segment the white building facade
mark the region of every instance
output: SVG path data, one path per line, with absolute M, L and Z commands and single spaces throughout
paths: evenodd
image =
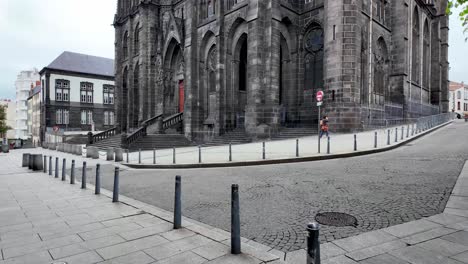
M 36 83 L 40 78 L 39 73 L 37 69 L 31 69 L 33 70 L 23 71 L 18 74 L 17 79 L 15 83 L 16 89 L 16 118 L 14 127 L 15 131 L 15 139 L 28 139 L 28 112 L 27 101 L 30 95 L 31 86 L 35 87 Z
M 449 109 L 452 112 L 454 112 L 462 116 L 466 113 L 468 114 L 468 85 L 464 84 L 465 83 L 450 82 Z

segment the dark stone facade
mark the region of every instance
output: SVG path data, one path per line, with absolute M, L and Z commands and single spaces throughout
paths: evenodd
M 166 116 L 184 111 L 184 133 L 190 139 L 205 140 L 233 129 L 244 129 L 253 138 L 269 135 L 286 126 L 311 126 L 316 124 L 318 114 L 314 94 L 319 90 L 325 90 L 323 113 L 330 117 L 333 130 L 352 131 L 383 123 L 389 119 L 406 119 L 448 111 L 448 18 L 445 14 L 447 1 L 415 0 L 228 0 L 119 0 L 114 23 L 116 36 L 116 79 L 118 122 L 124 130 L 131 130 L 139 126 L 143 121 L 161 113 Z

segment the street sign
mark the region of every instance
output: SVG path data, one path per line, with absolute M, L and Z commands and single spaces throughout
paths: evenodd
M 54 125 L 53 130 L 56 134 L 58 132 L 60 128 L 58 126 L 55 126 Z
M 322 101 L 318 101 L 320 102 L 317 102 L 317 106 L 319 107 L 322 106 L 323 102 Z
M 320 90 L 316 93 L 316 98 L 317 102 L 322 102 L 324 96 L 324 92 Z

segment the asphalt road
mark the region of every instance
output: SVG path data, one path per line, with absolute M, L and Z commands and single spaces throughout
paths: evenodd
M 322 242 L 330 241 L 406 222 L 441 213 L 465 161 L 468 157 L 468 123 L 457 122 L 398 149 L 378 154 L 353 158 L 290 164 L 237 168 L 174 170 L 128 170 L 121 173 L 121 194 L 155 205 L 166 210 L 173 210 L 174 175 L 182 175 L 183 205 L 183 215 L 225 230 L 230 230 L 230 192 L 231 184 L 235 183 L 240 185 L 242 236 L 249 238 L 286 252 L 304 248 L 306 236 L 305 230 L 306 224 L 314 219 L 318 212 L 340 212 L 354 216 L 357 220 L 357 225 L 344 227 L 322 226 L 321 237 Z M 112 190 L 112 168 L 105 168 L 103 187 Z

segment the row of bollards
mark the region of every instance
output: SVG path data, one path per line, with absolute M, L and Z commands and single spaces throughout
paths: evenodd
M 393 142 L 396 143 L 405 139 L 405 133 L 407 138 L 438 125 L 442 121 L 432 120 L 433 121 L 419 122 L 414 124 L 402 125 L 404 126 L 394 128 L 394 137 Z M 261 159 L 265 161 L 268 157 L 266 142 L 264 140 L 261 145 Z M 393 129 L 386 128 L 387 138 L 387 144 L 388 146 L 392 145 L 392 138 Z M 353 134 L 353 150 L 358 152 L 359 148 L 358 141 L 358 134 Z M 331 137 L 327 136 L 326 143 L 326 154 L 332 154 L 331 145 Z M 295 143 L 295 157 L 301 157 L 299 139 L 296 139 Z M 232 144 L 229 142 L 228 149 L 228 158 L 229 162 L 233 162 Z M 203 158 L 202 154 L 203 147 L 198 145 L 198 163 L 203 163 Z M 177 152 L 175 146 L 172 149 L 172 164 L 177 164 L 176 156 Z M 378 148 L 378 132 L 374 131 L 374 148 Z M 157 156 L 156 149 L 153 149 L 153 164 L 157 164 Z M 142 164 L 142 152 L 139 148 L 138 155 L 138 164 Z M 319 137 L 318 149 L 318 153 L 321 153 L 321 140 Z M 128 149 L 126 159 L 128 164 L 130 162 L 130 154 Z
M 116 167 L 114 173 L 113 201 L 114 202 L 119 202 L 119 169 L 120 168 Z M 59 178 L 59 159 L 60 158 L 56 157 L 55 162 L 55 170 L 53 169 L 52 162 L 52 156 L 49 156 L 48 176 L 52 176 L 54 171 L 54 178 Z M 97 163 L 96 168 L 95 189 L 94 191 L 97 196 L 101 193 L 101 165 Z M 87 162 L 83 161 L 82 175 L 81 182 L 81 189 L 87 189 Z M 75 160 L 72 160 L 71 164 L 70 175 L 70 184 L 75 185 Z M 65 157 L 63 160 L 61 174 L 61 180 L 66 182 L 66 169 L 67 165 Z M 41 169 L 42 173 L 47 173 L 47 156 L 40 155 L 39 160 L 45 165 Z M 30 158 L 31 154 L 23 154 L 23 167 L 26 162 L 29 163 Z

